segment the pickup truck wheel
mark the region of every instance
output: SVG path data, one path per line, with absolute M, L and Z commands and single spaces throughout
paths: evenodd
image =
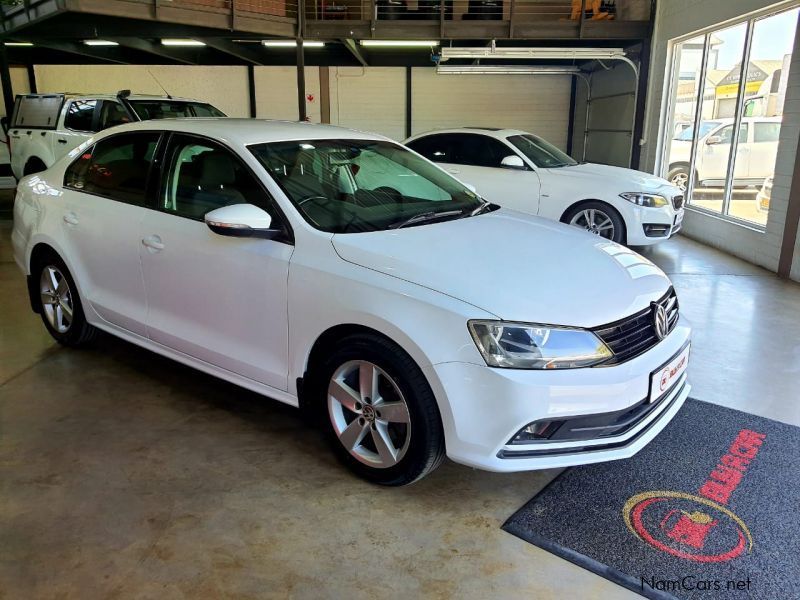
M 685 193 L 687 189 L 689 180 L 689 170 L 687 165 L 678 165 L 670 170 L 667 175 L 667 180 L 674 185 L 678 187 L 681 191 Z
M 41 172 L 47 169 L 47 168 L 43 161 L 35 157 L 28 160 L 23 170 L 23 175 L 25 176 Z

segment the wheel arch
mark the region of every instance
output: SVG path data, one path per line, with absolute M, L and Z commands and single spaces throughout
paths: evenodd
M 412 343 L 407 343 L 406 339 L 397 339 L 403 336 L 393 336 L 372 326 L 353 322 L 333 325 L 320 333 L 311 345 L 303 358 L 302 367 L 299 371 L 296 379 L 298 399 L 301 407 L 307 406 L 308 394 L 304 393 L 313 380 L 314 371 L 321 365 L 325 358 L 336 346 L 343 339 L 348 336 L 358 334 L 366 334 L 378 337 L 398 347 L 409 356 L 420 369 L 425 372 L 424 368 L 429 362 L 426 358 L 422 360 L 425 356 L 421 348 Z
M 623 235 L 624 243 L 627 244 L 627 223 L 622 213 L 615 207 L 607 201 L 597 198 L 586 198 L 575 202 L 568 206 L 562 214 L 559 221 L 567 224 L 570 213 L 578 209 L 582 206 L 591 203 L 599 203 L 605 205 L 619 217 L 623 226 Z

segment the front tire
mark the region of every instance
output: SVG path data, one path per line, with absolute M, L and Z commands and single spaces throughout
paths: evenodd
M 76 347 L 92 341 L 96 334 L 96 329 L 86 321 L 80 298 L 74 280 L 62 259 L 53 253 L 42 257 L 32 271 L 39 293 L 39 311 L 45 326 L 53 338 L 62 345 Z
M 620 214 L 610 205 L 597 201 L 583 203 L 571 208 L 564 216 L 562 221 L 566 223 L 586 230 L 591 233 L 618 243 L 624 244 L 626 240 L 625 224 Z
M 678 165 L 669 170 L 666 179 L 671 183 L 677 187 L 684 193 L 686 192 L 689 181 L 689 170 L 687 165 Z
M 371 482 L 388 486 L 407 485 L 420 479 L 440 465 L 445 455 L 444 437 L 438 406 L 425 376 L 410 356 L 392 342 L 373 334 L 356 334 L 341 340 L 333 354 L 324 361 L 315 377 L 317 390 L 315 394 L 320 420 L 335 454 L 351 471 Z

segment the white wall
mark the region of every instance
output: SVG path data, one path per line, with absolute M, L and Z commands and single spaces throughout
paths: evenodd
M 276 67 L 264 67 L 255 67 L 256 101 L 256 116 L 260 118 L 294 120 L 298 120 L 297 81 L 297 70 L 294 66 Z M 319 67 L 305 67 L 306 112 L 311 122 L 321 122 Z
M 777 270 L 792 174 L 800 131 L 800 35 L 797 34 L 787 90 L 770 211 L 765 232 L 735 224 L 720 218 L 693 211 L 687 211 L 683 230 L 686 235 L 774 271 Z M 659 124 L 667 121 L 665 115 L 668 98 L 667 67 L 671 51 L 670 40 L 690 34 L 700 33 L 706 29 L 768 7 L 788 6 L 787 1 L 779 4 L 765 0 L 671 0 L 658 2 L 653 41 L 647 109 L 642 158 L 644 169 L 658 172 L 658 154 Z M 793 278 L 800 280 L 800 248 L 795 257 Z
M 130 89 L 135 93 L 162 95 L 163 91 L 156 79 L 164 86 L 171 95 L 193 98 L 208 101 L 230 116 L 239 117 L 249 117 L 249 107 L 246 66 L 198 66 L 164 65 L 143 66 L 135 65 L 35 65 L 35 72 L 38 92 L 115 93 L 122 89 Z
M 399 141 L 405 140 L 405 101 L 406 69 L 402 67 L 330 67 L 330 78 L 331 124 L 379 133 Z
M 437 75 L 434 68 L 413 68 L 412 73 L 412 130 L 414 134 L 430 130 L 463 126 L 497 127 L 522 129 L 538 134 L 561 148 L 566 149 L 569 116 L 570 76 L 529 75 Z

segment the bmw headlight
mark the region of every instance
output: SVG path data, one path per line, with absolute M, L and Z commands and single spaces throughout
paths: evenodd
M 659 207 L 667 206 L 669 203 L 668 199 L 662 195 L 638 192 L 632 192 L 628 193 L 624 193 L 620 194 L 620 197 L 639 206 L 658 208 Z
M 567 369 L 594 366 L 612 357 L 612 352 L 595 334 L 587 330 L 498 321 L 481 321 L 473 320 L 468 323 L 470 332 L 487 365 L 494 367 L 525 369 Z

